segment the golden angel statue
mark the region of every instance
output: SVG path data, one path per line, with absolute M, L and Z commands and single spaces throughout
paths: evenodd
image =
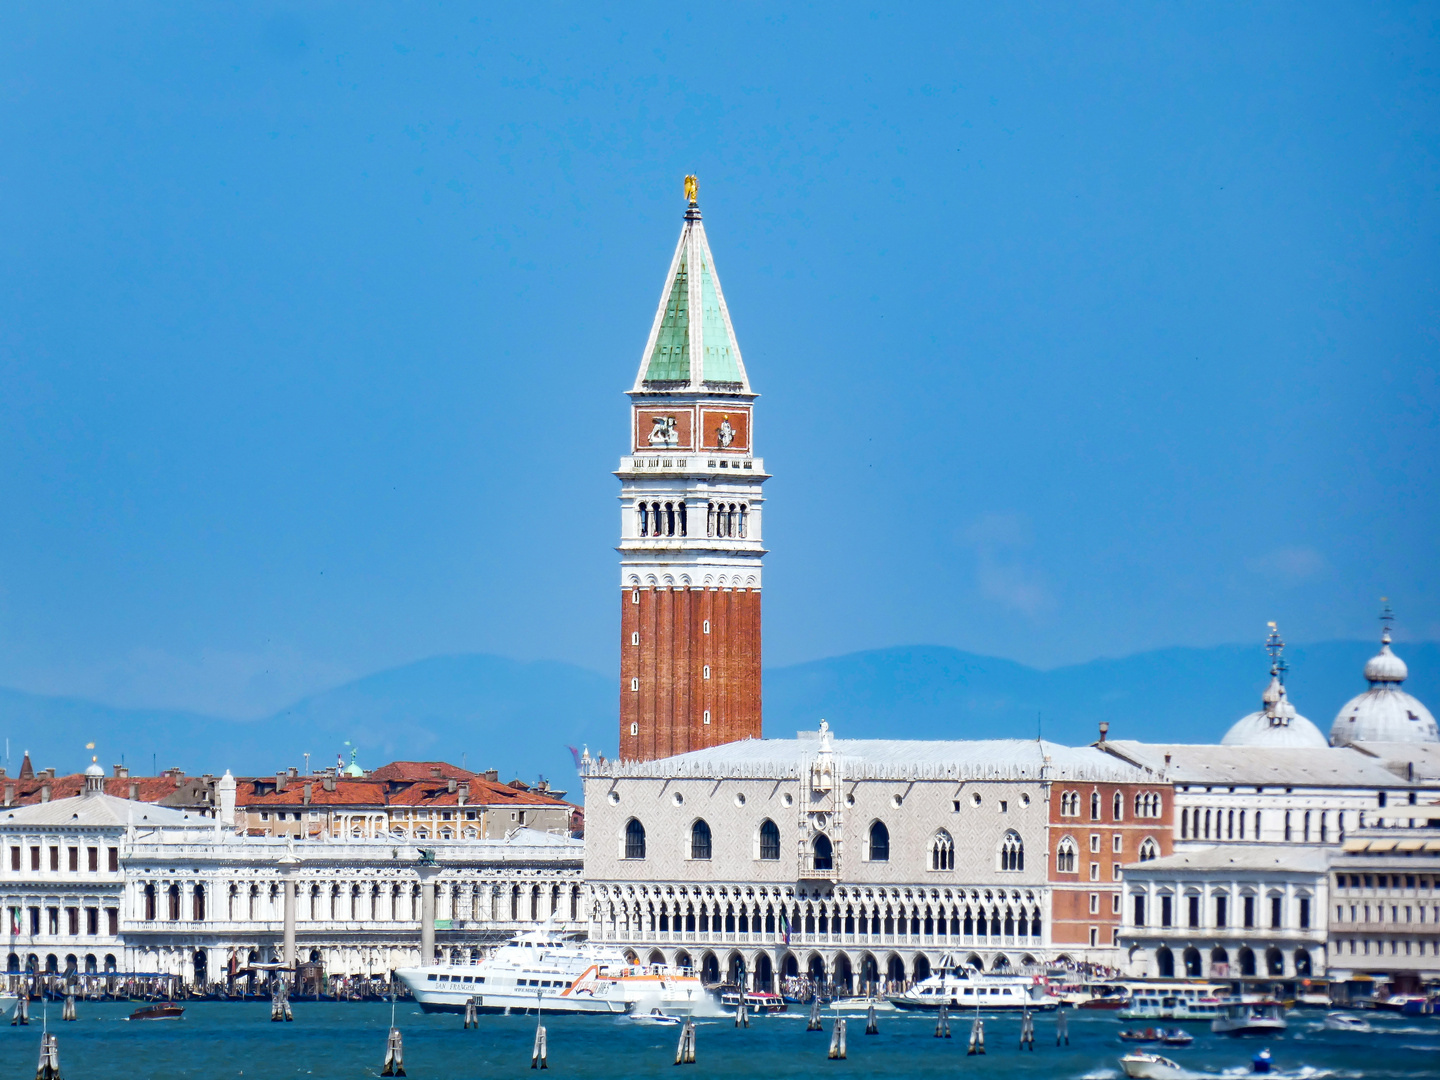
M 687 175 L 684 180 L 685 196 L 688 203 L 696 206 L 698 198 L 698 178 L 694 175 Z

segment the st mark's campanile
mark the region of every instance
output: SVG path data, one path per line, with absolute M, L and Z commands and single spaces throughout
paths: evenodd
M 620 757 L 624 760 L 648 760 L 761 735 L 761 607 L 763 462 L 753 454 L 753 394 L 700 216 L 696 179 L 687 176 L 684 223 L 631 396 L 631 453 L 621 459 L 621 616 Z

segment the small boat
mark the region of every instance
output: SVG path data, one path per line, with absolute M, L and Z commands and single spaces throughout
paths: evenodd
M 744 1003 L 748 1012 L 753 1014 L 782 1013 L 788 1010 L 788 999 L 776 994 L 762 991 L 750 991 L 743 994 Z M 741 994 L 734 990 L 725 992 L 721 996 L 721 1005 L 726 1008 L 733 1009 L 737 1008 L 741 1001 Z
M 1141 1030 L 1123 1030 L 1118 1034 L 1121 1041 L 1129 1043 L 1155 1043 L 1161 1041 L 1162 1033 L 1153 1028 L 1148 1028 Z
M 1145 1052 L 1134 1052 L 1119 1059 L 1122 1070 L 1127 1077 L 1143 1080 L 1180 1080 L 1188 1075 L 1185 1069 L 1172 1060 L 1156 1054 Z
M 1352 1015 L 1342 1012 L 1330 1012 L 1325 1015 L 1324 1026 L 1327 1030 L 1346 1031 L 1361 1033 L 1373 1033 L 1375 1029 L 1370 1022 L 1362 1017 Z
M 1252 1057 L 1252 1073 L 1261 1074 L 1267 1074 L 1271 1072 L 1273 1063 L 1270 1052 L 1267 1047 Z
M 665 1013 L 657 1007 L 651 1009 L 648 1013 L 638 1012 L 628 1014 L 630 1019 L 635 1022 L 649 1025 L 666 1026 L 683 1024 L 682 1019 Z
M 136 1010 L 128 1018 L 133 1021 L 142 1020 L 178 1020 L 183 1017 L 184 1006 L 171 1002 L 148 1005 Z
M 1280 1003 L 1272 999 L 1229 1001 L 1223 1005 L 1220 1014 L 1212 1022 L 1211 1028 L 1214 1033 L 1235 1035 L 1264 1034 L 1284 1031 L 1287 1026 Z
M 1173 1047 L 1188 1047 L 1194 1042 L 1194 1036 L 1188 1032 L 1180 1029 L 1163 1029 L 1160 1033 L 1160 1040 L 1163 1045 Z

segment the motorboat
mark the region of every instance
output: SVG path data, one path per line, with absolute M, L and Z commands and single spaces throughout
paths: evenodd
M 622 1014 L 634 1008 L 669 1008 L 691 1013 L 710 998 L 692 969 L 632 963 L 617 949 L 581 941 L 544 928 L 518 935 L 483 958 L 469 962 L 400 969 L 396 973 L 425 1012 L 464 1012 L 472 998 L 477 1011 L 488 1013 L 524 1012 L 537 1009 L 543 1012 Z
M 1212 1020 L 1219 1015 L 1222 1003 L 1228 996 L 1229 990 L 1221 985 L 1198 981 L 1165 980 L 1151 982 L 1126 984 L 1129 991 L 1129 998 L 1117 1013 L 1118 1018 L 1125 1020 L 1156 1020 L 1171 1021 Z
M 1146 1052 L 1135 1052 L 1118 1059 L 1125 1076 L 1139 1080 L 1180 1080 L 1190 1074 L 1176 1062 L 1157 1054 Z
M 1267 1074 L 1272 1071 L 1273 1061 L 1269 1048 L 1260 1050 L 1252 1059 L 1252 1065 L 1251 1072 L 1257 1074 Z
M 178 1020 L 183 1018 L 184 1007 L 174 1002 L 165 1002 L 144 1006 L 131 1013 L 129 1020 L 133 1021 L 146 1020 Z
M 1165 1029 L 1160 1032 L 1160 1040 L 1163 1045 L 1170 1047 L 1189 1047 L 1194 1041 L 1194 1036 L 1189 1032 L 1179 1029 Z
M 1376 1030 L 1367 1019 L 1344 1012 L 1328 1012 L 1324 1020 L 1324 1027 L 1329 1030 L 1363 1033 L 1372 1033 Z
M 895 1011 L 897 1007 L 884 997 L 870 997 L 856 996 L 835 999 L 830 1002 L 829 1008 L 836 1012 L 865 1014 L 873 1007 L 877 1012 Z
M 913 985 L 903 993 L 886 995 L 888 1000 L 901 1011 L 938 1011 L 942 1006 L 954 1011 L 972 1010 L 985 1011 L 1049 1011 L 1059 1007 L 1061 1000 L 1049 993 L 1044 983 L 1030 977 L 984 973 L 973 967 L 957 965 L 941 968 L 929 977 Z
M 1221 1013 L 1212 1021 L 1212 1031 L 1219 1034 L 1241 1035 L 1274 1033 L 1285 1030 L 1287 1025 L 1280 1002 L 1273 999 L 1241 999 L 1224 1003 Z
M 657 1007 L 647 1012 L 637 1011 L 629 1014 L 629 1019 L 638 1023 L 657 1026 L 664 1026 L 679 1025 L 683 1023 L 682 1018 L 665 1013 Z
M 1114 1011 L 1125 1007 L 1130 997 L 1130 991 L 1125 985 L 1116 983 L 1097 983 L 1084 985 L 1064 990 L 1056 994 L 1063 1005 L 1079 1010 L 1091 1010 Z
M 1142 1030 L 1122 1030 L 1118 1036 L 1121 1041 L 1129 1043 L 1157 1043 L 1161 1041 L 1162 1033 L 1154 1028 L 1147 1028 Z
M 1432 1006 L 1428 998 L 1423 995 L 1393 994 L 1377 1002 L 1379 1008 L 1400 1013 L 1406 1015 L 1429 1015 L 1432 1011 Z
M 10 1015 L 16 1008 L 19 1000 L 19 995 L 11 992 L 0 992 L 0 1018 Z
M 747 991 L 743 995 L 743 1002 L 748 1012 L 753 1014 L 780 1013 L 786 1012 L 788 1008 L 786 999 L 774 993 L 759 991 Z M 723 1007 L 734 1009 L 741 1005 L 742 995 L 737 989 L 722 993 L 720 1000 Z

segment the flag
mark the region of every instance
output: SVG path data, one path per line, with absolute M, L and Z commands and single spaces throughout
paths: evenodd
M 783 937 L 783 942 L 787 947 L 790 943 L 791 932 L 787 912 L 782 908 L 780 916 L 780 926 Z
M 578 771 L 580 767 L 581 754 L 579 750 L 573 746 L 567 745 L 567 749 L 571 752 L 574 764 Z
M 21 932 L 21 909 L 18 907 L 10 907 L 10 932 L 11 936 L 18 936 Z

